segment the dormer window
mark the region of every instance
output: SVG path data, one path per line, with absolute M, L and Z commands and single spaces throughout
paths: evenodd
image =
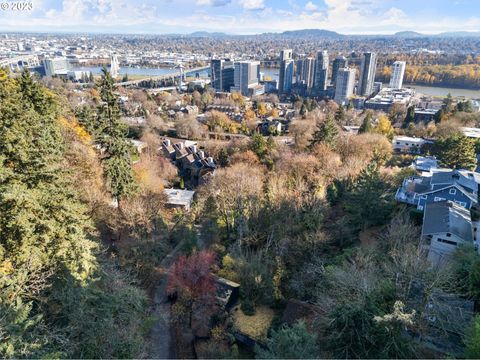
M 452 195 L 456 195 L 456 190 L 457 189 L 453 188 L 449 190 L 449 194 Z

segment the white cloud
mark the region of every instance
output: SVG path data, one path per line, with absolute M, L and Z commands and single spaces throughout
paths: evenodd
M 240 5 L 245 9 L 248 10 L 263 10 L 265 7 L 264 0 L 239 0 Z
M 316 6 L 312 1 L 309 1 L 305 6 L 305 10 L 310 11 L 316 11 L 318 8 L 317 4 Z
M 230 2 L 231 4 L 231 0 L 197 0 L 196 4 L 199 6 L 212 6 L 216 7 L 228 5 Z
M 390 33 L 405 30 L 412 30 L 428 33 L 463 30 L 468 31 L 477 30 L 480 26 L 480 17 L 474 14 L 468 18 L 449 16 L 437 16 L 429 18 L 414 14 L 406 14 L 399 4 L 395 7 L 385 5 L 384 0 L 324 0 L 325 6 L 318 6 L 315 11 L 310 5 L 316 6 L 320 4 L 319 0 L 302 1 L 302 6 L 298 5 L 296 0 L 289 0 L 288 5 L 281 7 L 271 1 L 272 6 L 266 7 L 265 0 L 163 0 L 163 4 L 171 4 L 169 12 L 164 11 L 158 0 L 145 0 L 141 2 L 133 0 L 57 0 L 56 6 L 47 6 L 51 0 L 37 0 L 39 5 L 34 12 L 19 13 L 13 16 L 0 12 L 0 28 L 5 30 L 18 29 L 41 31 L 56 30 L 79 31 L 111 31 L 163 33 L 168 32 L 189 32 L 198 30 L 225 31 L 232 33 L 249 34 L 263 32 L 274 32 L 310 28 L 328 29 L 346 34 L 367 34 Z M 180 10 L 185 9 L 190 10 L 172 13 L 171 7 L 177 5 Z M 213 7 L 232 4 L 220 9 Z

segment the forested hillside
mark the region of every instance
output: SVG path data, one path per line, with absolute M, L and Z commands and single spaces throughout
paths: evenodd
M 57 94 L 42 86 L 27 71 L 14 80 L 4 70 L 0 71 L 0 356 L 19 358 L 98 358 L 135 357 L 142 353 L 147 300 L 144 292 L 137 287 L 135 277 L 120 270 L 117 261 L 106 253 L 98 232 L 99 209 L 106 206 L 109 191 L 105 190 L 100 163 L 92 146 L 90 134 L 77 123 L 62 94 Z

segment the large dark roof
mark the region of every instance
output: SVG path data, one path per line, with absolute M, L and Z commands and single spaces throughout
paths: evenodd
M 470 212 L 463 207 L 450 201 L 443 201 L 441 202 L 435 202 L 426 205 L 422 230 L 422 236 L 441 233 L 451 233 L 468 242 L 473 242 L 473 233 Z

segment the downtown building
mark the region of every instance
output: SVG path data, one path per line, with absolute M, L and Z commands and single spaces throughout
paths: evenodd
M 403 85 L 403 80 L 406 66 L 406 62 L 404 61 L 395 61 L 392 66 L 392 72 L 390 80 L 389 87 L 393 89 L 401 89 Z
M 279 81 L 278 88 L 279 94 L 289 94 L 292 89 L 292 83 L 294 71 L 294 66 L 293 53 L 292 49 L 285 49 L 280 52 L 280 64 Z
M 218 92 L 230 92 L 231 87 L 235 85 L 234 80 L 234 73 L 235 67 L 233 61 L 226 59 L 211 59 L 211 80 L 213 88 Z
M 374 88 L 374 82 L 376 70 L 377 57 L 376 53 L 366 52 L 362 58 L 360 78 L 357 94 L 363 96 L 368 97 L 373 94 Z
M 53 76 L 58 75 L 66 76 L 69 72 L 70 68 L 68 61 L 65 57 L 61 57 L 57 58 L 48 58 L 43 60 L 43 64 L 45 75 L 45 76 L 49 77 Z
M 240 61 L 234 63 L 234 86 L 230 87 L 230 91 L 236 91 L 240 93 L 244 96 L 251 96 L 260 95 L 264 93 L 264 87 L 259 84 L 260 70 L 260 61 Z
M 334 100 L 340 105 L 346 105 L 349 103 L 349 99 L 353 96 L 353 92 L 355 83 L 355 78 L 356 70 L 352 68 L 342 68 L 338 70 L 336 79 Z
M 317 53 L 315 70 L 314 81 L 314 86 L 315 90 L 319 93 L 325 91 L 327 88 L 328 80 L 328 76 L 329 58 L 327 49 Z
M 348 61 L 346 57 L 342 56 L 335 58 L 332 65 L 332 76 L 331 81 L 334 86 L 336 83 L 337 76 L 339 69 L 346 68 L 348 65 Z
M 312 57 L 308 57 L 297 62 L 297 83 L 303 83 L 306 87 L 308 89 L 312 88 L 314 84 L 315 66 L 315 59 Z

